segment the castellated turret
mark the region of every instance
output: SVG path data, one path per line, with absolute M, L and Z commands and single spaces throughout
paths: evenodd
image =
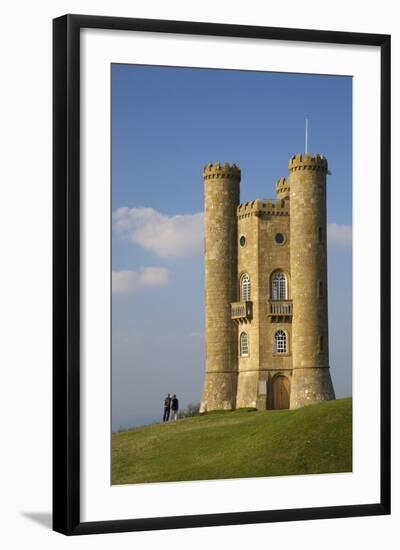
M 328 313 L 327 261 L 326 177 L 328 170 L 327 161 L 323 156 L 306 154 L 293 156 L 289 161 L 290 211 L 291 242 L 290 255 L 293 307 L 292 336 L 293 369 L 290 396 L 290 408 L 296 408 L 313 402 L 335 398 L 329 370 Z
M 226 410 L 235 409 L 237 376 L 237 348 L 236 329 L 231 318 L 231 303 L 236 300 L 237 276 L 237 228 L 236 211 L 239 204 L 241 169 L 235 165 L 215 163 L 205 166 L 203 172 L 205 207 L 204 241 L 205 245 L 205 314 L 206 368 L 204 388 L 200 408 L 201 412 L 220 409 Z
M 276 199 L 256 199 L 239 205 L 241 171 L 236 165 L 208 164 L 203 171 L 205 206 L 205 316 L 206 372 L 200 411 L 205 411 L 252 407 L 259 409 L 279 409 L 296 408 L 316 402 L 335 398 L 329 366 L 327 271 L 326 177 L 328 172 L 327 161 L 323 156 L 306 154 L 293 156 L 289 161 L 289 176 L 276 181 Z
M 276 195 L 277 199 L 284 200 L 289 200 L 290 196 L 290 190 L 289 183 L 287 179 L 283 177 L 281 177 L 276 183 Z

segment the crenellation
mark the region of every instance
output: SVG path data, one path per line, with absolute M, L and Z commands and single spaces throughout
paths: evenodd
M 222 165 L 218 162 L 214 163 L 215 164 L 210 163 L 204 166 L 203 171 L 203 180 L 216 179 L 221 178 L 240 179 L 241 173 L 240 168 L 235 164 L 230 165 L 230 164 L 226 162 Z
M 285 203 L 290 199 L 290 187 L 288 182 L 285 177 L 281 177 L 276 183 L 276 187 L 275 185 L 277 199 L 280 200 Z M 288 207 L 288 204 L 285 205 Z
M 290 211 L 288 202 L 280 199 L 257 199 L 252 201 L 240 204 L 237 209 L 237 217 L 241 219 L 252 215 L 266 218 L 267 216 L 278 215 L 289 216 Z
M 289 160 L 288 168 L 290 173 L 297 170 L 316 170 L 321 171 L 327 173 L 328 169 L 327 159 L 322 155 L 316 154 L 312 156 L 308 153 L 304 155 L 300 154 L 293 155 Z

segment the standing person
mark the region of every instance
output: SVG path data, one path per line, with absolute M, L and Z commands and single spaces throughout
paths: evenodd
M 169 420 L 171 404 L 171 397 L 169 393 L 168 393 L 167 397 L 164 400 L 164 405 L 163 422 L 165 422 Z
M 172 415 L 172 420 L 176 421 L 178 417 L 179 402 L 175 394 L 172 397 L 171 403 Z

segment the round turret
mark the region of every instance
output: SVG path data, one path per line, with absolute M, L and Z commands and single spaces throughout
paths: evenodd
M 327 225 L 326 202 L 326 176 L 328 172 L 328 164 L 326 158 L 320 155 L 298 154 L 289 159 L 290 215 L 291 249 L 290 256 L 293 308 L 292 331 L 292 341 L 293 369 L 290 400 L 290 408 L 295 408 L 311 403 L 335 398 L 329 370 L 327 273 L 327 246 L 326 235 Z
M 206 165 L 203 170 L 205 207 L 204 212 L 205 268 L 205 308 L 206 370 L 204 386 L 200 408 L 202 412 L 221 409 L 235 409 L 237 378 L 237 341 L 234 323 L 231 318 L 231 303 L 236 301 L 237 271 L 237 218 L 236 213 L 240 200 L 240 167 L 233 165 L 216 163 Z

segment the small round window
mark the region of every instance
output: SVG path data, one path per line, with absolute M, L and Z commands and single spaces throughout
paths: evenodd
M 280 233 L 277 233 L 275 236 L 275 242 L 278 244 L 283 244 L 285 242 L 285 238 L 284 234 Z
M 246 242 L 246 240 L 245 236 L 242 235 L 240 238 L 240 241 L 239 239 L 240 244 L 242 247 L 245 246 Z

